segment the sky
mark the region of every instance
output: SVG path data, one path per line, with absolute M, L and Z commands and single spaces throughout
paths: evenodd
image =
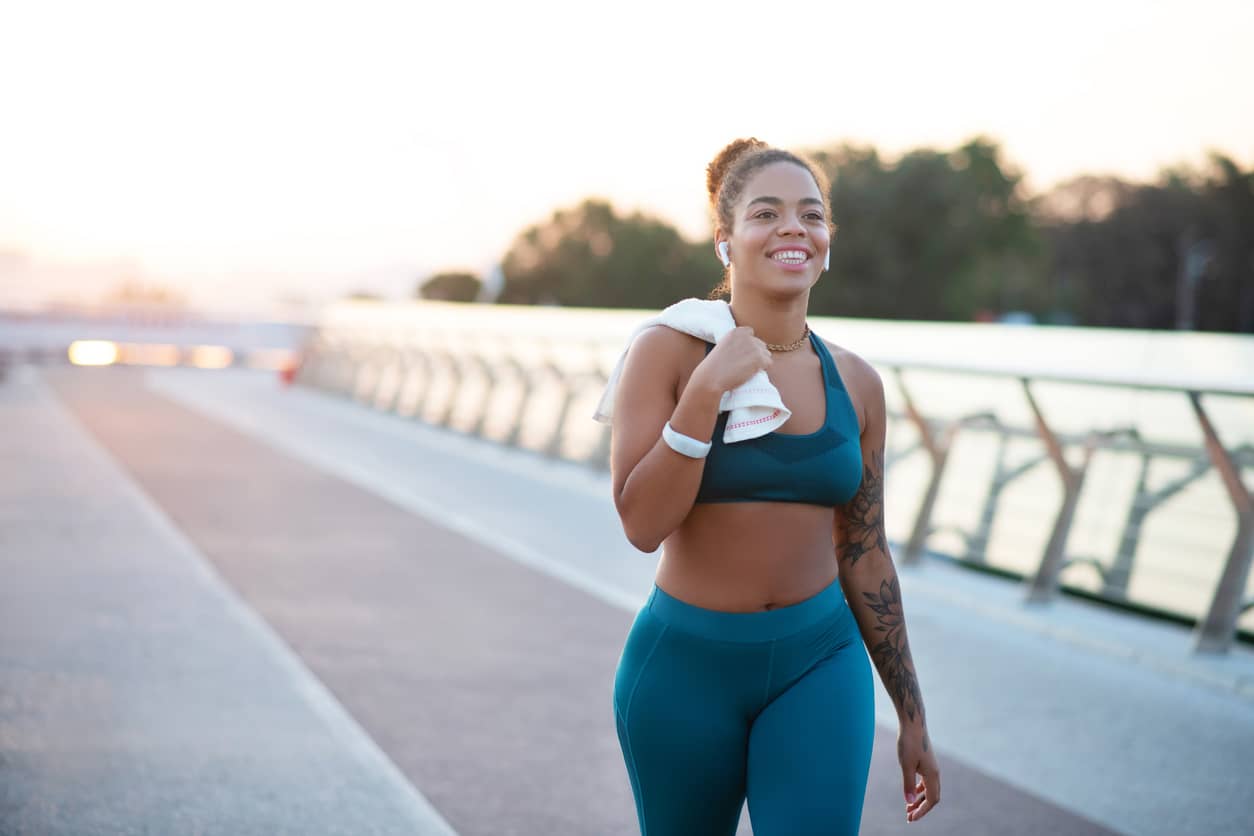
M 121 274 L 166 284 L 207 305 L 250 305 L 297 296 L 320 302 L 355 288 L 401 297 L 426 275 L 445 268 L 486 272 L 523 228 L 591 195 L 660 216 L 693 238 L 709 234 L 703 167 L 728 140 L 749 134 L 797 151 L 847 142 L 873 145 L 890 156 L 921 145 L 946 149 L 980 133 L 996 139 L 1036 191 L 1083 172 L 1149 179 L 1164 165 L 1202 162 L 1209 148 L 1254 165 L 1254 4 L 1243 0 L 1099 0 L 1014 4 L 985 1 L 776 4 L 735 2 L 386 2 L 116 0 L 110 3 L 0 0 L 0 300 L 98 295 Z

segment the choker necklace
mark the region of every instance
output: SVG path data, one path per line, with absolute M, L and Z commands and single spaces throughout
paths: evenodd
M 789 352 L 799 349 L 806 341 L 810 334 L 810 330 L 807 322 L 803 335 L 793 343 L 782 345 L 779 344 L 765 343 L 766 347 L 773 352 Z

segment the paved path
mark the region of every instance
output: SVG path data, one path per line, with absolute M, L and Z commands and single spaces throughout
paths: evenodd
M 62 428 L 109 469 L 119 505 L 147 505 L 192 564 L 203 556 L 298 657 L 271 641 L 272 677 L 327 686 L 347 727 L 374 740 L 350 750 L 369 753 L 375 743 L 413 784 L 406 809 L 420 811 L 424 795 L 460 834 L 634 833 L 632 808 L 609 714 L 609 682 L 631 611 L 647 591 L 653 560 L 635 553 L 621 538 L 603 476 L 411 424 L 302 390 L 279 391 L 270 376 L 93 370 L 51 373 L 52 385 L 80 425 Z M 1013 585 L 936 564 L 902 574 L 906 610 L 945 780 L 945 803 L 923 822 L 909 827 L 902 821 L 891 725 L 879 729 L 863 833 L 1239 833 L 1245 821 L 1243 772 L 1254 734 L 1254 657 L 1245 650 L 1226 660 L 1195 660 L 1187 654 L 1188 634 L 1066 600 L 1044 611 L 1024 610 Z M 187 759 L 218 765 L 258 749 L 287 755 L 288 740 L 260 723 L 246 744 L 190 742 Z M 228 832 L 236 783 L 208 780 L 186 804 L 203 812 L 204 832 Z M 48 650 L 8 626 L 37 623 L 35 614 L 9 609 L 11 593 L 0 590 L 5 622 L 0 682 L 11 682 L 10 646 L 38 660 Z M 228 645 L 202 635 L 162 634 L 158 650 L 194 660 Z M 15 809 L 33 821 L 71 815 L 80 795 L 71 788 L 43 807 L 5 799 L 0 815 Z M 43 499 L 0 527 L 0 535 L 30 527 L 31 508 L 69 507 L 55 478 Z M 46 791 L 65 764 L 44 752 L 28 786 Z M 146 758 L 122 739 L 106 752 L 77 745 L 78 759 Z M 47 586 L 73 582 L 78 570 L 67 550 L 50 547 L 44 561 L 65 564 Z M 34 730 L 58 723 L 68 709 L 54 705 L 25 721 Z M 40 385 L 25 386 L 38 409 L 68 418 Z M 38 699 L 47 682 L 16 680 L 17 701 Z M 221 716 L 204 715 L 202 728 L 222 736 L 232 723 Z M 133 584 L 120 602 L 142 606 L 152 590 Z M 71 676 L 82 659 L 53 657 L 58 675 Z M 200 680 L 210 691 L 237 681 L 209 671 Z M 65 512 L 45 515 L 44 527 L 67 531 Z M 385 765 L 376 770 L 378 785 L 397 791 Z M 58 438 L 68 452 L 62 474 L 81 450 Z M 880 721 L 894 719 L 881 691 Z M 9 729 L 7 704 L 0 704 L 0 729 Z M 61 618 L 54 595 L 44 615 Z M 106 522 L 123 513 L 112 507 L 99 515 Z M 159 739 L 168 726 L 140 729 Z M 6 753 L 0 782 L 13 772 Z
M 451 835 L 449 827 L 265 622 L 257 617 L 124 470 L 43 387 L 24 374 L 0 388 L 0 681 L 0 834 L 233 834 L 237 836 L 399 834 Z M 166 463 L 177 468 L 177 452 Z

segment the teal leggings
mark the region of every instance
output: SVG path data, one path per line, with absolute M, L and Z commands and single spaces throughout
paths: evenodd
M 859 828 L 874 735 L 874 700 L 871 670 L 857 625 L 837 581 L 818 594 L 796 605 L 762 612 L 730 613 L 694 607 L 655 587 L 630 630 L 616 674 L 614 696 L 618 735 L 633 790 L 642 836 L 733 836 L 746 796 L 755 836 L 854 835 Z

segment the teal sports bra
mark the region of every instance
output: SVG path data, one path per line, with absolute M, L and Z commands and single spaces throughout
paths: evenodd
M 774 432 L 728 445 L 722 440 L 729 413 L 724 411 L 718 417 L 695 503 L 758 501 L 794 502 L 834 507 L 851 501 L 861 484 L 862 468 L 858 417 L 835 364 L 824 342 L 811 332 L 810 341 L 820 359 L 825 389 L 825 420 L 821 428 L 809 434 L 783 434 Z M 714 345 L 707 343 L 706 355 Z

